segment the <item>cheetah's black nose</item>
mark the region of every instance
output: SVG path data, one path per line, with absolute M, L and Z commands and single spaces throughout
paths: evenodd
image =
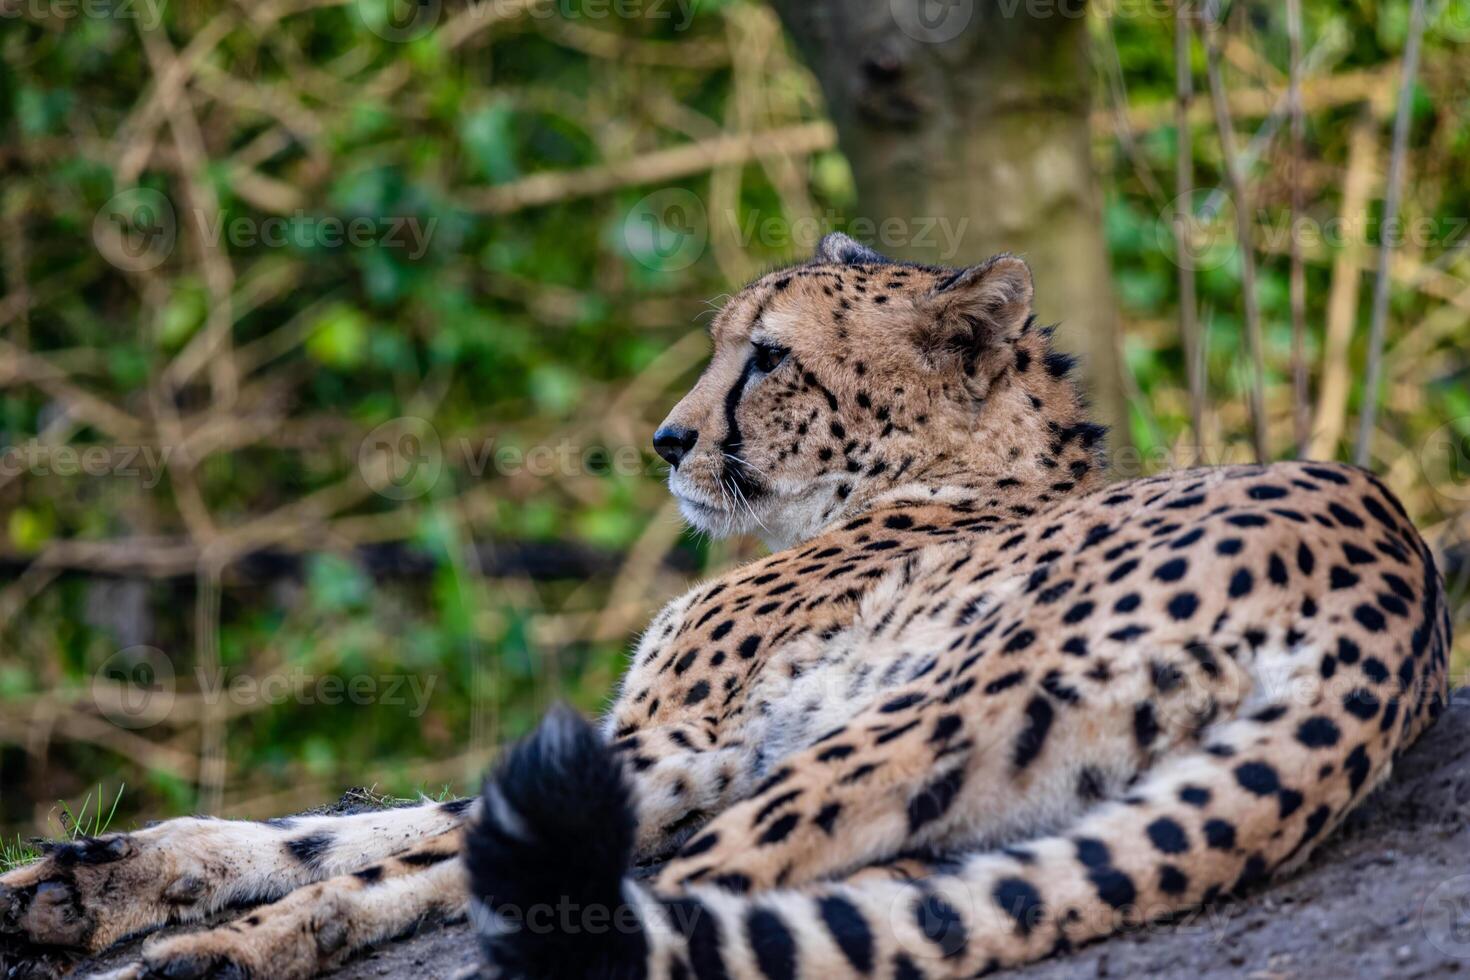
M 682 460 L 694 447 L 698 439 L 698 434 L 696 430 L 672 426 L 667 426 L 658 430 L 653 437 L 653 443 L 656 453 L 676 469 Z

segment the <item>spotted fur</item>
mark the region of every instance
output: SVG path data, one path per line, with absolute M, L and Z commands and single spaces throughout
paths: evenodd
M 1188 471 L 1111 486 L 1104 481 L 1101 428 L 1089 423 L 1062 356 L 1031 316 L 1030 272 L 1011 256 L 961 271 L 895 263 L 836 235 L 807 264 L 766 275 L 731 301 L 712 324 L 713 360 L 655 438 L 685 517 L 710 534 L 761 533 L 774 554 L 693 589 L 664 609 L 644 632 L 600 731 L 561 711 L 499 764 L 480 800 L 369 815 L 265 822 L 183 821 L 68 846 L 0 880 L 0 928 L 39 943 L 93 948 L 167 921 L 193 921 L 233 903 L 280 899 L 214 930 L 157 940 L 118 976 L 307 978 L 431 915 L 472 915 L 490 978 L 938 978 L 978 976 L 1216 900 L 1298 865 L 1378 783 L 1445 705 L 1450 623 L 1434 559 L 1393 495 L 1368 472 L 1334 464 L 1298 463 Z M 652 882 L 629 869 L 661 860 Z

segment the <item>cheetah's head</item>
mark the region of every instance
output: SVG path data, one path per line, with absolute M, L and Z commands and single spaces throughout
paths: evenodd
M 1018 465 L 1017 441 L 1047 442 L 1045 422 L 1033 408 L 1047 398 L 1077 402 L 1064 371 L 1048 371 L 1040 363 L 1052 355 L 1043 331 L 1031 328 L 1032 276 L 1023 260 L 1004 254 L 972 268 L 946 269 L 895 262 L 838 233 L 822 239 L 811 262 L 768 274 L 747 286 L 722 309 L 711 325 L 713 357 L 694 388 L 678 403 L 654 436 L 655 450 L 672 466 L 668 483 L 689 523 L 715 536 L 755 532 L 773 547 L 791 546 L 857 510 L 880 494 L 909 483 L 943 483 L 956 474 L 997 473 Z M 1036 351 L 1037 369 L 1024 376 Z

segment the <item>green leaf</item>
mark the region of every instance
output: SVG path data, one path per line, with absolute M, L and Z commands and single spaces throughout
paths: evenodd
M 175 350 L 183 345 L 205 321 L 208 310 L 208 301 L 204 288 L 196 280 L 181 280 L 171 295 L 157 322 L 156 335 L 158 341 L 165 349 Z
M 461 123 L 459 137 L 470 156 L 476 163 L 481 176 L 488 178 L 493 183 L 505 183 L 521 175 L 515 159 L 512 127 L 514 112 L 505 101 L 499 100 L 465 116 Z
M 366 352 L 369 332 L 367 319 L 360 310 L 340 303 L 322 312 L 313 326 L 306 347 L 308 354 L 314 359 L 327 366 L 342 369 L 355 368 L 361 363 Z

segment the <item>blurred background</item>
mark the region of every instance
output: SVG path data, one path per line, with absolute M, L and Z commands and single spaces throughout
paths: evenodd
M 1300 456 L 1364 461 L 1388 480 L 1436 548 L 1461 617 L 1456 683 L 1470 666 L 1470 552 L 1470 0 L 1296 0 L 1218 5 L 1201 0 L 294 0 L 0 0 L 0 834 L 7 840 L 196 811 L 260 818 L 331 802 L 350 786 L 393 797 L 467 793 L 498 746 L 524 732 L 555 697 L 595 712 L 606 702 L 637 629 L 686 583 L 762 553 L 756 541 L 709 542 L 682 529 L 647 440 L 707 356 L 703 322 L 748 277 L 807 255 L 822 233 L 841 229 L 891 255 L 958 266 L 1012 249 L 1034 264 L 1040 312 L 1083 359 L 1096 413 L 1113 424 L 1113 471 L 1126 478 L 1178 466 Z

